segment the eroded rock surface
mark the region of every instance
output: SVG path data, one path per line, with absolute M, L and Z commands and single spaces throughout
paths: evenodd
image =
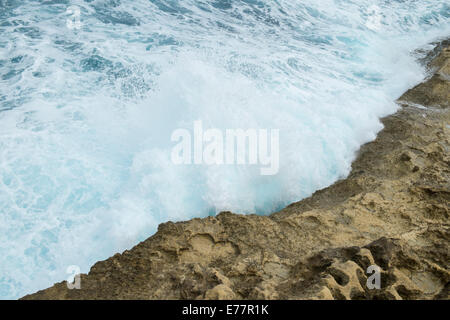
M 95 264 L 87 275 L 81 275 L 81 289 L 68 290 L 65 281 L 23 298 L 28 299 L 448 299 L 450 292 L 449 247 L 450 233 L 448 220 L 450 204 L 450 49 L 440 49 L 433 52 L 429 79 L 405 93 L 399 100 L 401 107 L 398 112 L 382 120 L 385 127 L 374 141 L 363 146 L 352 166 L 352 171 L 348 178 L 317 192 L 312 196 L 270 216 L 242 215 L 225 212 L 213 217 L 191 220 L 186 222 L 161 224 L 157 233 L 132 249 Z M 369 289 L 367 268 L 374 264 L 381 268 L 381 289 Z

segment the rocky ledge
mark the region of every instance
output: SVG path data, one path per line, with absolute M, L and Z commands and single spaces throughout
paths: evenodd
M 87 275 L 81 275 L 81 289 L 68 289 L 65 281 L 28 296 L 23 299 L 448 299 L 450 291 L 449 250 L 450 231 L 448 222 L 450 203 L 450 48 L 446 42 L 428 55 L 429 78 L 403 95 L 398 101 L 401 107 L 398 112 L 383 119 L 384 128 L 374 141 L 363 146 L 353 164 L 350 176 L 270 216 L 242 215 L 224 212 L 216 216 L 177 223 L 168 222 L 160 225 L 156 234 L 127 251 L 95 264 Z M 367 268 L 372 265 L 380 266 L 381 289 L 369 289 L 367 285 Z

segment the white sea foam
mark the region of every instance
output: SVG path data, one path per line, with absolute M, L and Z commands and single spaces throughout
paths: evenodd
M 341 0 L 267 1 L 157 1 L 81 1 L 69 1 L 81 9 L 81 29 L 66 28 L 67 4 L 49 1 L 4 2 L 0 14 L 0 268 L 0 298 L 16 298 L 65 279 L 67 266 L 77 265 L 86 273 L 92 263 L 132 246 L 155 232 L 159 223 L 209 215 L 225 210 L 246 213 L 267 214 L 291 202 L 299 200 L 345 176 L 360 145 L 371 140 L 382 127 L 379 118 L 396 110 L 395 99 L 405 90 L 422 79 L 425 74 L 412 51 L 450 33 L 448 1 L 345 1 Z M 170 161 L 171 133 L 178 128 L 190 128 L 195 120 L 202 120 L 205 127 L 222 129 L 247 128 L 280 129 L 280 169 L 276 176 L 261 176 L 257 166 L 176 166 Z M 375 20 L 367 9 L 377 4 Z

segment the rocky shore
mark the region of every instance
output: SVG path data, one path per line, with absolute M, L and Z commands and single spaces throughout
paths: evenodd
M 397 113 L 382 119 L 384 127 L 375 140 L 362 147 L 348 177 L 325 189 L 316 192 L 312 196 L 269 216 L 245 215 L 224 212 L 216 216 L 176 223 L 169 222 L 160 225 L 156 234 L 127 251 L 95 264 L 88 274 L 81 275 L 81 289 L 68 290 L 66 282 L 57 283 L 52 287 L 24 297 L 23 299 L 450 299 L 450 225 L 448 220 L 450 211 L 450 42 L 443 41 L 426 58 L 430 76 L 422 83 L 406 92 L 398 101 L 401 107 Z M 374 264 L 381 268 L 381 289 L 369 289 L 366 284 L 368 275 L 367 268 Z

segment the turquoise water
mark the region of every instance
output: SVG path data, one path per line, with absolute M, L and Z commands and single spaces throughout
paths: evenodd
M 395 98 L 424 77 L 424 71 L 413 51 L 450 34 L 450 7 L 447 1 L 368 1 L 318 0 L 290 1 L 221 0 L 185 1 L 165 0 L 20 1 L 0 0 L 0 298 L 17 298 L 68 278 L 67 266 L 78 265 L 85 273 L 93 263 L 132 246 L 155 232 L 159 223 L 212 215 L 224 210 L 246 213 L 267 214 L 291 202 L 299 200 L 345 176 L 360 145 L 373 139 L 382 126 L 378 118 L 396 111 Z M 171 133 L 178 128 L 192 129 L 192 122 L 199 119 L 209 128 L 259 128 L 280 130 L 280 170 L 276 176 L 261 176 L 256 166 L 176 166 L 170 161 Z M 77 8 L 80 13 L 78 21 L 74 15 Z

